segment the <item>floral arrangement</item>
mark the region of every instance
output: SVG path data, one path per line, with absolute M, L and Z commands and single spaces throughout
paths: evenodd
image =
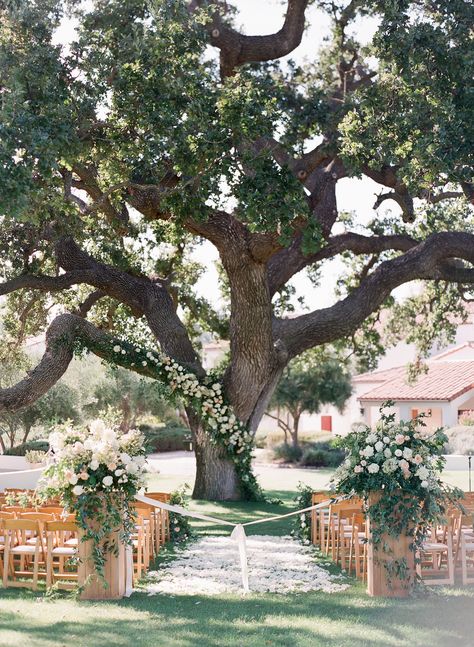
M 50 435 L 50 462 L 43 474 L 38 490 L 44 500 L 58 497 L 67 511 L 76 513 L 78 523 L 84 533 L 84 540 L 93 540 L 92 556 L 97 573 L 102 576 L 107 552 L 115 551 L 117 547 L 109 543 L 109 534 L 119 530 L 119 541 L 130 543 L 134 525 L 134 517 L 131 505 L 137 492 L 144 484 L 145 462 L 144 439 L 140 431 L 134 430 L 124 433 L 108 426 L 101 420 L 95 420 L 87 427 L 79 429 L 64 425 Z
M 193 537 L 193 531 L 188 518 L 176 513 L 170 512 L 169 516 L 170 530 L 170 538 L 173 544 L 185 542 Z M 170 504 L 179 506 L 185 508 L 187 507 L 186 492 L 189 487 L 186 483 L 181 488 L 171 492 L 170 499 Z
M 384 533 L 396 537 L 404 534 L 413 538 L 411 549 L 416 552 L 426 538 L 429 526 L 442 519 L 448 506 L 458 500 L 462 494 L 460 490 L 448 486 L 440 479 L 445 462 L 442 452 L 447 439 L 442 429 L 431 432 L 426 431 L 422 416 L 406 421 L 395 422 L 395 416 L 384 412 L 385 407 L 393 406 L 393 402 L 386 402 L 380 410 L 381 418 L 373 429 L 364 425 L 340 439 L 339 443 L 348 453 L 347 459 L 337 470 L 331 482 L 337 494 L 361 496 L 364 500 L 368 517 L 371 521 L 372 541 L 374 545 L 380 544 Z M 406 563 L 387 563 L 386 567 L 391 570 L 391 574 L 403 580 L 406 576 Z M 377 492 L 380 499 L 369 504 L 369 496 Z
M 210 374 L 201 379 L 168 356 L 154 351 L 147 351 L 121 340 L 114 340 L 108 346 L 94 348 L 98 355 L 109 359 L 113 357 L 116 364 L 164 382 L 175 396 L 192 405 L 200 414 L 202 422 L 212 441 L 223 447 L 235 466 L 243 498 L 249 500 L 260 500 L 264 498 L 251 466 L 253 443 L 252 435 L 246 426 L 236 418 L 229 403 L 225 401 L 221 382 Z M 77 352 L 83 351 L 79 338 Z M 89 341 L 87 349 L 92 350 Z
M 44 464 L 47 458 L 47 452 L 40 450 L 30 450 L 25 453 L 25 460 L 30 464 L 36 465 L 39 464 Z
M 301 541 L 305 545 L 309 545 L 311 541 L 311 512 L 306 512 L 299 515 L 295 516 L 290 533 L 291 536 Z M 312 505 L 312 500 L 313 488 L 300 482 L 297 486 L 297 494 L 293 500 L 295 501 L 297 509 L 304 509 Z
M 474 426 L 474 411 L 472 410 L 466 410 L 459 416 L 458 423 L 459 425 L 468 426 Z

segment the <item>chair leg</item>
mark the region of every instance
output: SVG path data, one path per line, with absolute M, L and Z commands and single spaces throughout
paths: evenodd
M 10 536 L 7 531 L 5 538 L 4 558 L 3 581 L 3 586 L 4 588 L 8 587 L 8 574 L 10 566 L 11 557 L 10 552 Z

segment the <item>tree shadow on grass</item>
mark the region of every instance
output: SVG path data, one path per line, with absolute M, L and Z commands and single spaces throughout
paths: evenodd
M 202 596 L 171 596 L 135 594 L 129 599 L 116 602 L 78 603 L 62 598 L 41 604 L 35 602 L 36 594 L 19 596 L 16 590 L 0 590 L 0 642 L 3 646 L 21 644 L 30 646 L 71 645 L 78 647 L 107 647 L 127 645 L 144 645 L 170 647 L 261 647 L 267 645 L 282 647 L 344 647 L 419 646 L 474 645 L 473 591 L 456 590 L 429 598 L 408 600 L 385 600 L 368 598 L 359 584 L 346 592 L 330 595 L 322 593 L 291 595 L 263 595 L 206 597 Z M 2 631 L 15 632 L 19 643 L 2 641 Z M 42 616 L 41 607 L 56 619 L 46 624 Z M 19 602 L 3 611 L 2 600 Z

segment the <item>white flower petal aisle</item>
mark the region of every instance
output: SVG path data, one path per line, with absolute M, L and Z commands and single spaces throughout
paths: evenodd
M 242 593 L 240 564 L 236 545 L 229 537 L 211 536 L 203 538 L 188 546 L 171 562 L 162 566 L 159 571 L 149 572 L 150 580 L 145 589 L 149 595 L 159 594 L 186 595 L 215 595 L 223 593 Z M 282 537 L 258 535 L 247 537 L 247 544 L 250 588 L 251 592 L 292 593 L 296 592 L 323 591 L 329 593 L 339 592 L 349 587 L 342 576 L 332 575 L 315 562 L 313 548 L 302 545 L 288 537 Z

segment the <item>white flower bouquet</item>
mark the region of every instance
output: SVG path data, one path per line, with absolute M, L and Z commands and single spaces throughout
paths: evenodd
M 102 420 L 94 420 L 88 427 L 80 429 L 64 426 L 52 433 L 49 438 L 50 446 L 49 464 L 44 473 L 40 486 L 41 492 L 50 497 L 59 496 L 69 508 L 74 498 L 102 491 L 124 493 L 133 497 L 143 485 L 146 459 L 144 449 L 144 437 L 139 431 L 134 430 L 124 433 L 106 426 Z

